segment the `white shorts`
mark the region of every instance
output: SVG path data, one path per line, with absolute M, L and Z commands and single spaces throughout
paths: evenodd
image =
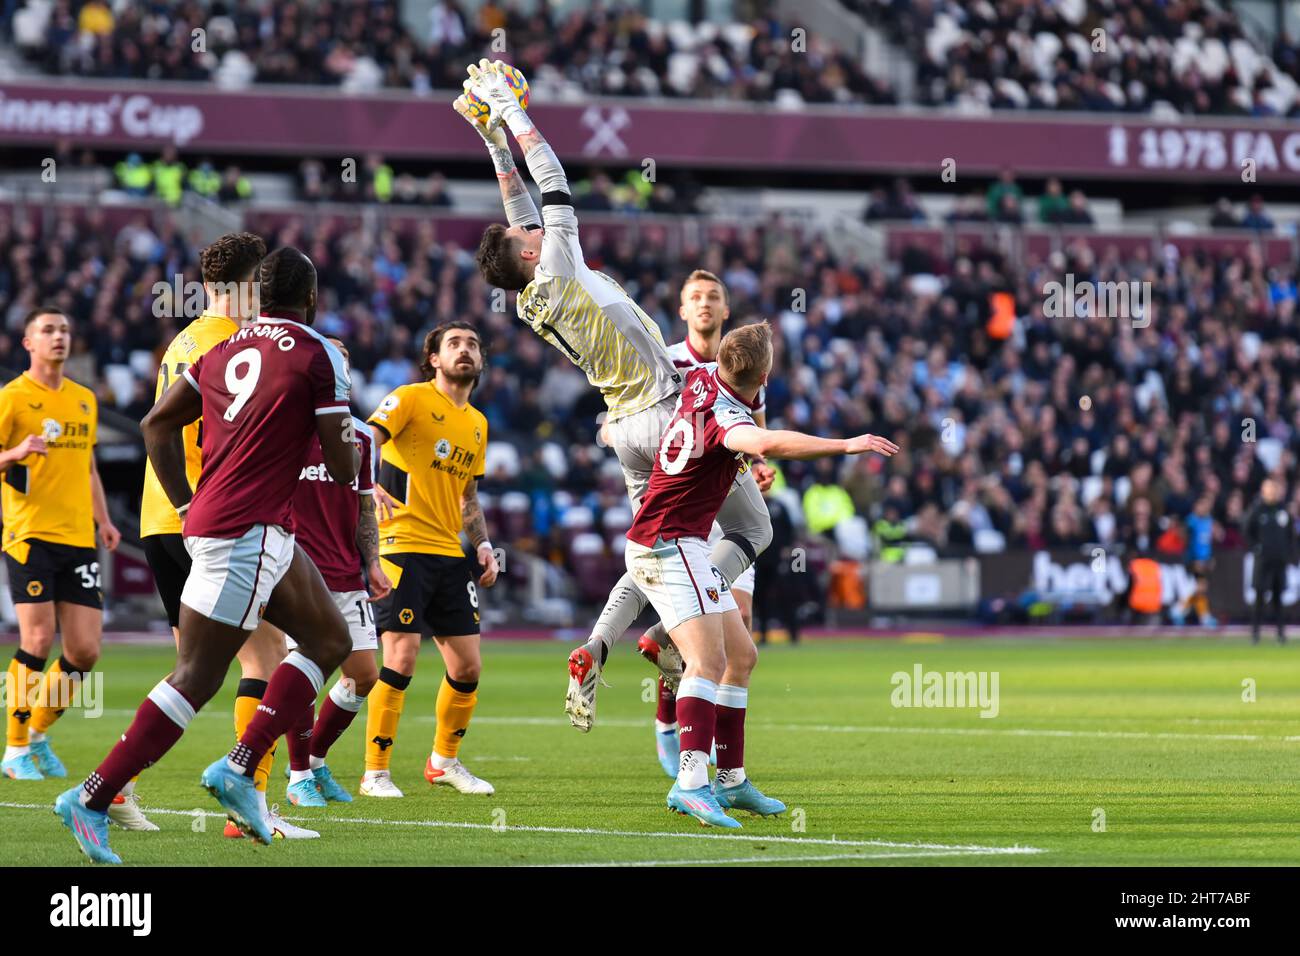
M 364 590 L 344 592 L 330 592 L 336 606 L 342 614 L 347 623 L 352 642 L 352 651 L 375 650 L 378 646 L 378 641 L 372 606 L 369 602 L 369 594 Z M 287 649 L 293 650 L 298 645 L 287 632 L 285 637 Z
M 250 631 L 256 628 L 274 589 L 286 573 L 294 557 L 295 538 L 278 526 L 257 524 L 238 538 L 185 537 L 183 541 L 193 563 L 181 595 L 181 602 L 204 616 L 216 621 Z
M 626 560 L 628 572 L 651 603 L 664 626 L 670 633 L 681 624 L 700 616 L 738 610 L 725 578 L 709 560 L 709 548 L 705 540 L 700 538 L 681 538 L 671 542 L 658 541 L 653 549 L 631 541 L 627 543 Z

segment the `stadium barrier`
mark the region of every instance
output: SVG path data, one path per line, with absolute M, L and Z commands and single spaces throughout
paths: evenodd
M 1300 183 L 1300 132 L 1286 119 L 1180 117 L 1170 122 L 1143 116 L 1076 113 L 1000 113 L 975 117 L 913 107 L 801 106 L 797 109 L 750 104 L 595 98 L 576 104 L 548 104 L 538 95 L 532 108 L 561 160 L 569 161 L 677 164 L 702 168 L 866 171 L 892 174 L 935 173 L 959 156 L 962 174 L 995 175 L 1012 157 L 1021 176 L 1240 183 L 1247 163 L 1256 175 L 1273 183 Z M 0 145 L 47 146 L 52 139 L 68 136 L 87 148 L 156 149 L 166 144 L 211 154 L 350 155 L 359 150 L 380 152 L 391 158 L 482 161 L 482 147 L 448 106 L 458 91 L 437 91 L 427 96 L 398 92 L 348 96 L 332 88 L 280 87 L 230 93 L 199 84 L 45 79 L 39 82 L 0 82 Z
M 1128 562 L 1132 557 L 1106 551 L 1098 546 L 1077 550 L 1012 551 L 978 557 L 978 591 L 982 607 L 998 601 L 1018 601 L 1027 606 L 1035 601 L 1055 607 L 1058 611 L 1085 610 L 1096 616 L 1114 619 L 1123 614 L 1129 582 Z M 1248 621 L 1256 596 L 1252 585 L 1254 557 L 1250 552 L 1230 551 L 1217 554 L 1208 577 L 1210 610 L 1221 621 Z M 1187 563 L 1180 557 L 1147 553 L 1160 567 L 1161 607 L 1166 613 L 1187 601 L 1196 590 L 1196 578 Z M 1300 603 L 1300 561 L 1288 567 L 1287 584 L 1282 599 L 1284 607 L 1291 608 Z

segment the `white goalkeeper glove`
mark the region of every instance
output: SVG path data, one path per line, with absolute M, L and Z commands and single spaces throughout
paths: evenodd
M 494 112 L 490 115 L 487 124 L 479 122 L 472 109 L 465 95 L 460 95 L 452 104 L 455 110 L 480 136 L 489 148 L 508 149 L 508 144 L 504 133 L 501 128 L 502 122 L 501 117 Z
M 479 122 L 473 112 L 465 95 L 460 95 L 453 103 L 453 107 L 480 136 L 487 147 L 497 174 L 508 174 L 516 168 L 502 125 L 501 117 L 494 112 L 490 114 L 487 124 Z
M 471 65 L 467 68 L 468 78 L 464 83 L 464 88 L 488 103 L 493 115 L 500 118 L 516 137 L 532 131 L 532 125 L 498 66 L 505 67 L 502 61 L 490 62 L 486 59 L 481 59 L 478 65 Z

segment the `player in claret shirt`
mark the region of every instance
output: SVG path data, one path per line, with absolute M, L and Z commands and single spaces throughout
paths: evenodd
M 680 292 L 679 316 L 687 325 L 688 337 L 668 348 L 668 352 L 677 368 L 685 371 L 717 361 L 722 337 L 722 329 L 729 317 L 729 294 L 721 279 L 707 270 L 697 269 L 688 276 Z M 681 674 L 681 663 L 660 621 L 646 631 L 638 641 L 638 652 L 660 670 L 654 727 L 657 760 L 671 778 L 677 775 L 679 755 L 675 700 L 675 688 Z M 731 590 L 747 630 L 751 627 L 756 568 L 752 565 L 731 582 Z M 775 471 L 759 458 L 751 462 L 742 462 L 733 490 L 742 486 L 741 481 L 749 469 L 760 492 L 766 492 L 774 482 Z M 759 427 L 766 427 L 765 389 L 760 388 L 752 416 Z M 724 528 L 715 520 L 708 541 L 711 548 L 724 538 Z
M 756 652 L 725 577 L 710 561 L 707 540 L 713 523 L 734 482 L 743 455 L 804 460 L 872 451 L 891 456 L 899 448 L 881 437 L 866 435 L 842 441 L 758 427 L 752 416 L 772 363 L 771 329 L 764 323 L 737 328 L 722 339 L 717 361 L 690 370 L 675 413 L 663 435 L 646 494 L 628 533 L 627 568 L 651 602 L 686 664 L 677 692 L 680 751 L 678 776 L 667 797 L 668 807 L 711 825 L 740 828 L 724 811 L 733 808 L 766 815 L 782 812 L 785 805 L 762 794 L 746 777 L 743 756 L 749 675 Z M 708 748 L 716 741 L 718 774 L 711 789 L 708 780 Z
M 309 707 L 287 735 L 290 763 L 289 799 L 295 806 L 324 806 L 327 801 L 352 802 L 352 795 L 336 781 L 325 761 L 329 749 L 351 724 L 378 678 L 377 655 L 378 642 L 371 602 L 386 598 L 392 587 L 380 564 L 372 471 L 372 443 L 366 423 L 354 419 L 361 455 L 360 472 L 351 485 L 337 483 L 330 474 L 318 439 L 314 439 L 294 496 L 294 518 L 298 543 L 317 566 L 338 609 L 346 619 L 352 639 L 352 652 L 341 666 L 342 677 L 330 690 L 313 725 L 314 710 Z M 341 341 L 330 339 L 347 361 L 349 354 Z M 290 649 L 297 647 L 292 635 L 285 636 Z
M 260 707 L 233 750 L 203 771 L 201 782 L 245 833 L 269 845 L 273 832 L 260 806 L 252 777 L 260 758 L 315 699 L 326 677 L 352 650 L 348 627 L 313 562 L 294 544 L 293 497 L 314 436 L 318 437 L 327 469 L 335 480 L 348 485 L 357 477 L 360 462 L 349 404 L 350 381 L 341 353 L 311 328 L 316 309 L 316 272 L 310 260 L 297 249 L 283 248 L 265 257 L 259 271 L 263 311 L 256 320 L 204 354 L 162 398 L 142 421 L 146 450 L 160 482 L 182 519 L 185 546 L 194 563 L 181 596 L 177 663 L 173 672 L 155 686 L 112 751 L 83 784 L 58 796 L 54 809 L 90 860 L 120 863 L 108 844 L 106 807 L 127 781 L 172 749 L 197 711 L 218 692 L 234 657 L 263 616 L 298 638 L 299 646 L 273 672 Z M 201 416 L 204 420 L 203 469 L 193 492 L 186 477 L 183 428 Z
M 256 317 L 258 268 L 266 253 L 266 243 L 256 234 L 244 232 L 225 234 L 200 251 L 200 264 L 206 303 L 204 312 L 179 332 L 166 349 L 158 368 L 155 402 L 205 353 Z M 178 640 L 181 594 L 193 562 L 184 547 L 181 520 L 147 461 L 139 521 L 143 548 L 174 635 Z M 264 620 L 239 651 L 240 678 L 234 701 L 234 736 L 237 741 L 255 714 L 272 672 L 286 654 L 284 634 Z M 113 822 L 126 829 L 155 829 L 139 811 L 132 781 L 108 811 Z M 193 487 L 200 476 L 202 419 L 184 428 L 187 477 Z M 255 784 L 264 799 L 276 747 L 271 747 L 255 774 Z M 279 822 L 281 833 L 295 834 L 293 826 Z

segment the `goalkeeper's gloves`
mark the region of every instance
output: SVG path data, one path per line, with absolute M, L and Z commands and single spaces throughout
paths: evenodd
M 478 65 L 471 65 L 467 68 L 468 78 L 464 83 L 464 88 L 488 103 L 492 113 L 505 123 L 516 137 L 532 131 L 532 125 L 498 66 L 507 66 L 501 61 L 490 62 L 486 59 L 481 59 Z
M 461 94 L 453 103 L 453 107 L 483 139 L 491 156 L 497 174 L 507 174 L 515 169 L 515 164 L 504 132 L 501 127 L 503 122 L 498 114 L 492 112 L 486 124 L 479 122 L 475 116 L 465 96 Z

